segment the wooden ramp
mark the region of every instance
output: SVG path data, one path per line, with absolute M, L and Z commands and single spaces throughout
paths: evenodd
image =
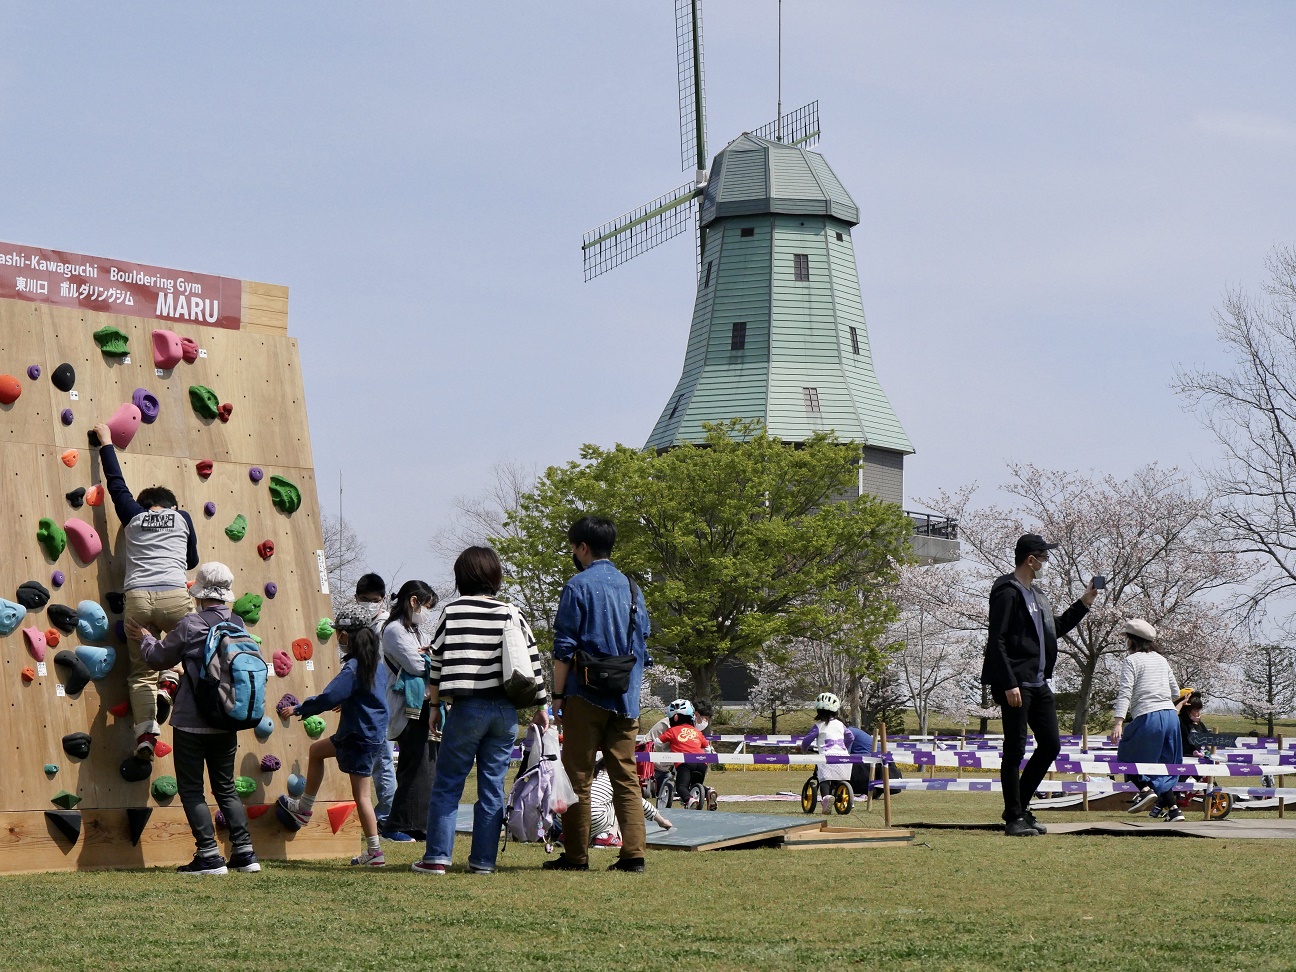
M 1207 821 L 1190 817 L 1180 822 L 1173 823 L 1144 819 L 1048 824 L 1049 835 L 1089 835 L 1164 836 L 1228 839 L 1296 839 L 1296 820 L 1278 819 L 1258 819 L 1242 820 L 1230 819 Z

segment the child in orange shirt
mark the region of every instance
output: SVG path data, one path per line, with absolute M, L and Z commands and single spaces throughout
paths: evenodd
M 658 751 L 667 750 L 673 753 L 688 754 L 697 754 L 714 752 L 700 729 L 694 725 L 695 712 L 692 703 L 686 700 L 672 704 L 673 713 L 670 718 L 670 727 L 656 738 L 655 747 Z M 686 801 L 694 785 L 704 784 L 708 766 L 704 764 L 680 763 L 676 769 L 675 791 Z

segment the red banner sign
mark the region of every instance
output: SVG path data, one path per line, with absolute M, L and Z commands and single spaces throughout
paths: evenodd
M 242 280 L 174 270 L 78 254 L 0 242 L 0 297 L 93 311 L 239 330 L 241 322 Z

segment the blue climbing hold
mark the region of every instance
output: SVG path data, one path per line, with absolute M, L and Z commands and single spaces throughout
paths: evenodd
M 96 602 L 92 600 L 83 600 L 78 604 L 77 613 L 78 618 L 77 629 L 80 639 L 85 642 L 96 642 L 104 640 L 107 636 L 109 631 L 109 623 L 107 615 L 103 608 Z

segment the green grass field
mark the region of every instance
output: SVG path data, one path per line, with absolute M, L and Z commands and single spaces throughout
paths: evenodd
M 1166 969 L 1178 967 L 1272 970 L 1296 968 L 1296 931 L 1291 850 L 1287 842 L 1056 836 L 1011 840 L 994 833 L 925 830 L 914 847 L 850 851 L 650 852 L 646 876 L 601 872 L 615 852 L 594 850 L 590 874 L 542 874 L 543 849 L 510 844 L 494 876 L 428 878 L 407 871 L 422 845 L 387 845 L 388 869 L 358 873 L 341 861 L 267 865 L 261 874 L 202 879 L 182 877 L 168 871 L 62 874 L 0 878 L 6 970 L 357 970 L 690 969 L 707 970 L 873 967 L 885 969 Z M 994 820 L 1001 805 L 994 794 L 910 793 L 894 798 L 894 820 Z M 717 772 L 710 781 L 723 793 L 765 793 L 799 789 L 805 772 Z M 759 803 L 724 806 L 721 812 L 797 812 L 794 804 Z M 851 816 L 861 826 L 881 825 L 881 803 Z M 468 849 L 461 838 L 455 858 L 461 865 Z M 1050 813 L 1045 822 L 1083 816 Z

